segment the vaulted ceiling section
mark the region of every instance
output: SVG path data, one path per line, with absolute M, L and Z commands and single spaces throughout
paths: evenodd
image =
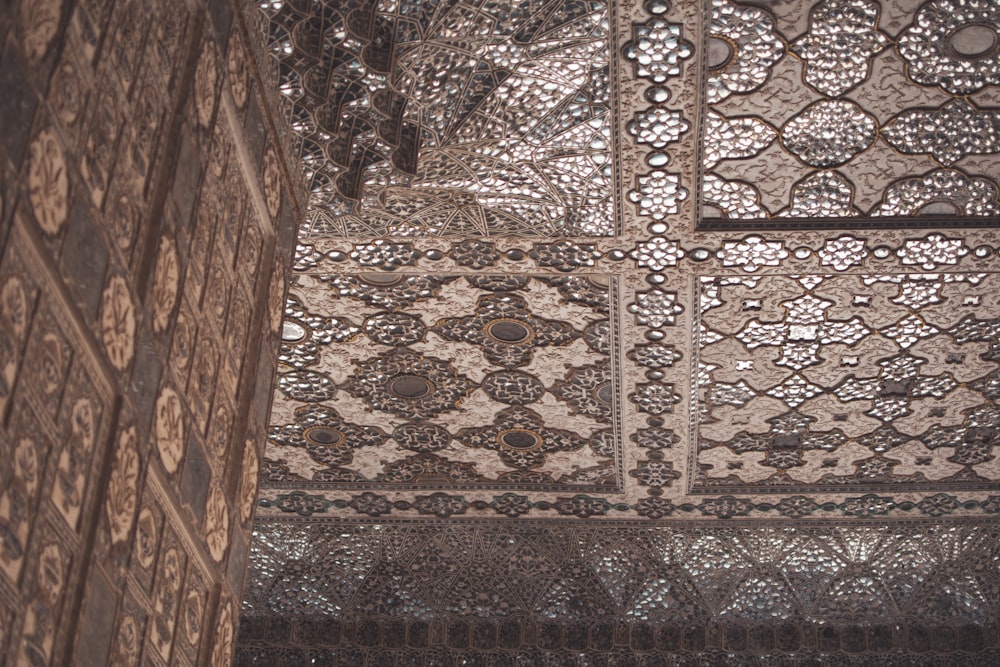
M 240 660 L 253 665 L 314 659 L 335 664 L 667 664 L 690 657 L 753 664 L 762 659 L 858 664 L 897 658 L 901 664 L 994 664 L 1000 656 L 1000 260 L 1000 6 L 993 0 L 648 1 L 644 4 L 582 0 L 264 1 L 247 11 L 267 37 L 310 195 L 290 286 L 242 620 Z

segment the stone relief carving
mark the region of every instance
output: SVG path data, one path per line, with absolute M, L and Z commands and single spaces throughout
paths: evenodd
M 124 371 L 130 364 L 134 355 L 136 322 L 135 311 L 130 292 L 123 276 L 112 276 L 102 296 L 101 333 L 107 354 L 113 366 L 120 371 Z
M 40 132 L 31 146 L 31 159 L 28 176 L 29 186 L 29 197 L 36 217 L 43 230 L 48 234 L 54 236 L 59 233 L 67 218 L 68 206 L 69 183 L 65 161 L 59 141 L 54 131 L 49 128 Z

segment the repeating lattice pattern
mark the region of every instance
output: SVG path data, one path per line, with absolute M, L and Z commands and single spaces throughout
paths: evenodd
M 966 526 L 912 526 L 904 532 L 883 527 L 737 528 L 546 525 L 507 527 L 476 525 L 304 525 L 259 523 L 244 608 L 243 642 L 250 655 L 268 645 L 330 646 L 395 648 L 407 646 L 418 661 L 431 646 L 488 654 L 501 665 L 511 651 L 537 649 L 555 659 L 566 651 L 612 652 L 619 646 L 637 652 L 693 653 L 727 651 L 737 655 L 772 651 L 791 655 L 824 651 L 843 656 L 860 650 L 898 654 L 946 645 L 972 653 L 996 646 L 991 617 L 1000 601 L 996 567 L 996 530 Z
M 990 87 L 1000 82 L 1000 51 L 996 49 L 1000 11 L 991 1 L 933 0 L 915 8 L 868 0 L 823 0 L 811 4 L 805 26 L 803 6 L 793 3 L 766 10 L 726 0 L 714 0 L 703 55 L 707 72 L 709 110 L 702 131 L 703 168 L 707 171 L 701 190 L 706 217 L 733 219 L 793 218 L 900 217 L 932 215 L 997 217 L 1000 212 L 999 190 L 989 158 L 998 152 L 996 98 Z
M 377 236 L 382 235 L 571 235 L 598 236 L 613 235 L 608 11 L 606 4 L 539 0 L 508 5 L 504 3 L 310 3 L 269 0 L 259 4 L 266 18 L 270 49 L 279 62 L 282 90 L 297 138 L 310 191 L 310 213 L 301 235 Z

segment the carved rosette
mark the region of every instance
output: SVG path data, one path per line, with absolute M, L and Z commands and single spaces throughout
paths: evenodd
M 561 451 L 572 451 L 580 449 L 585 445 L 585 440 L 568 431 L 546 428 L 540 416 L 531 410 L 521 407 L 510 407 L 497 414 L 494 424 L 486 427 L 461 429 L 455 437 L 468 447 L 490 449 L 498 452 L 500 459 L 506 464 L 514 468 L 523 469 L 535 468 L 544 464 L 547 453 Z
M 60 12 L 62 4 L 61 0 L 36 0 L 38 1 L 20 3 L 20 21 L 23 28 L 23 48 L 30 61 L 37 62 L 43 58 L 58 30 L 61 16 Z
M 153 283 L 153 327 L 155 332 L 159 333 L 165 331 L 169 326 L 170 318 L 177 300 L 180 275 L 180 268 L 175 240 L 167 236 L 163 236 L 160 240 Z
M 211 664 L 215 667 L 227 667 L 231 666 L 235 639 L 235 618 L 232 602 L 227 599 L 222 605 L 218 618 L 211 656 Z
M 566 323 L 542 318 L 535 315 L 528 309 L 527 302 L 519 296 L 510 294 L 498 294 L 479 297 L 475 315 L 458 318 L 442 319 L 431 330 L 450 340 L 469 342 L 482 347 L 484 355 L 489 362 L 510 369 L 526 365 L 531 362 L 534 348 L 566 345 L 578 337 L 579 333 Z
M 356 373 L 348 379 L 347 389 L 370 404 L 375 410 L 384 410 L 402 417 L 415 418 L 429 418 L 450 410 L 455 410 L 475 386 L 467 377 L 456 372 L 450 363 L 431 357 L 427 357 L 406 348 L 398 349 L 364 361 L 356 365 Z
M 124 277 L 116 275 L 112 277 L 102 296 L 101 323 L 101 334 L 109 360 L 118 371 L 125 371 L 134 356 L 134 341 L 136 326 L 135 311 L 130 290 Z
M 181 400 L 175 391 L 169 387 L 164 387 L 161 391 L 157 400 L 155 410 L 155 436 L 157 449 L 162 463 L 169 474 L 177 471 L 185 449 L 185 421 Z
M 222 562 L 229 544 L 229 510 L 225 496 L 217 481 L 213 486 L 206 504 L 205 517 L 205 533 L 210 555 L 217 562 Z
M 129 426 L 120 433 L 108 486 L 105 509 L 107 514 L 112 543 L 117 544 L 127 541 L 133 524 L 138 500 L 138 484 L 140 469 L 140 459 L 137 451 L 138 435 L 135 426 Z
M 259 458 L 255 448 L 255 443 L 251 440 L 247 440 L 244 444 L 244 451 L 241 469 L 242 473 L 239 494 L 239 505 L 240 521 L 245 525 L 250 521 L 257 493 L 258 478 L 260 471 Z
M 66 163 L 61 146 L 54 130 L 46 129 L 39 133 L 30 148 L 30 159 L 28 175 L 29 200 L 40 226 L 45 233 L 52 236 L 58 234 L 67 219 L 69 186 Z M 29 6 L 33 3 L 25 3 L 21 6 Z
M 264 155 L 262 176 L 265 201 L 268 212 L 272 218 L 277 216 L 280 209 L 282 198 L 282 193 L 281 172 L 277 155 L 273 149 L 269 149 Z
M 203 48 L 195 73 L 195 105 L 198 123 L 203 127 L 208 128 L 211 124 L 215 108 L 216 92 L 218 80 L 218 68 L 214 50 L 209 44 Z

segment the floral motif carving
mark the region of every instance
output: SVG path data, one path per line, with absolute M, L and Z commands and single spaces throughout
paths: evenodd
M 687 198 L 688 191 L 680 185 L 680 177 L 676 174 L 672 174 L 659 170 L 655 170 L 646 175 L 637 175 L 637 188 L 629 191 L 628 199 L 638 206 L 640 214 L 648 216 L 656 220 L 662 220 L 668 215 L 678 213 L 678 203 Z
M 762 85 L 769 76 L 771 66 L 785 55 L 784 43 L 775 32 L 773 18 L 764 10 L 734 3 L 727 0 L 712 0 L 712 10 L 708 36 L 727 45 L 728 57 L 719 64 L 709 70 L 707 85 L 707 98 L 709 103 L 717 103 L 735 93 L 747 93 Z
M 651 145 L 655 148 L 662 148 L 671 143 L 678 141 L 680 135 L 690 129 L 690 125 L 681 112 L 657 107 L 652 107 L 643 111 L 637 112 L 633 120 L 628 126 L 629 132 L 635 137 L 637 142 Z
M 778 135 L 777 131 L 769 124 L 752 116 L 727 118 L 715 111 L 711 110 L 706 112 L 704 134 L 702 142 L 703 158 L 703 168 L 709 170 L 723 160 L 751 157 L 758 154 L 773 142 Z
M 155 435 L 157 450 L 165 469 L 170 473 L 176 472 L 184 453 L 185 447 L 185 420 L 180 399 L 176 392 L 170 386 L 166 386 L 161 389 L 155 408 Z
M 674 325 L 675 317 L 683 311 L 683 307 L 677 303 L 676 293 L 657 289 L 653 289 L 643 292 L 636 292 L 636 302 L 629 305 L 628 310 L 636 315 L 636 319 L 639 324 L 655 328 Z
M 58 234 L 67 219 L 69 183 L 65 160 L 61 146 L 54 130 L 46 129 L 39 133 L 31 145 L 28 177 L 29 199 L 39 224 L 45 233 L 52 236 Z M 39 5 L 51 5 L 53 2 L 43 2 Z M 26 3 L 21 6 L 29 6 L 35 3 Z
M 37 62 L 44 57 L 59 28 L 62 2 L 58 0 L 39 0 L 35 2 L 24 2 L 20 4 L 20 20 L 24 30 L 23 45 L 25 53 L 31 62 Z
M 661 18 L 655 17 L 643 23 L 633 23 L 634 39 L 625 46 L 624 54 L 627 59 L 633 61 L 636 75 L 658 84 L 664 83 L 670 78 L 679 75 L 681 71 L 681 61 L 690 57 L 693 53 L 692 45 L 681 38 L 682 25 L 674 23 L 670 23 Z
M 898 40 L 899 53 L 906 61 L 908 75 L 919 84 L 936 85 L 951 93 L 960 95 L 974 93 L 985 86 L 1000 84 L 1000 49 L 997 45 L 997 27 L 1000 23 L 1000 8 L 990 0 L 929 0 L 917 10 L 913 23 L 903 31 Z M 961 39 L 962 32 L 971 26 L 984 26 L 993 31 L 993 45 L 981 51 L 977 44 L 969 54 Z
M 726 180 L 713 173 L 709 173 L 704 176 L 702 186 L 702 194 L 705 204 L 718 210 L 725 218 L 736 219 L 747 219 L 762 218 L 767 216 L 767 212 L 760 203 L 760 193 L 754 186 L 743 181 Z
M 221 611 L 219 615 L 214 636 L 211 657 L 211 664 L 215 667 L 226 667 L 232 663 L 235 639 L 235 618 L 232 602 L 227 599 L 221 606 Z
M 227 501 L 220 485 L 215 483 L 210 491 L 205 510 L 205 538 L 209 549 L 209 553 L 216 562 L 222 562 L 229 544 L 229 511 Z
M 180 270 L 175 240 L 167 236 L 163 236 L 160 240 L 154 276 L 152 297 L 153 303 L 153 327 L 155 332 L 159 333 L 164 331 L 168 328 L 171 315 L 176 304 L 179 286 Z
M 877 123 L 874 117 L 868 114 L 855 103 L 841 100 L 821 100 L 807 107 L 784 125 L 781 132 L 781 139 L 784 146 L 806 164 L 816 167 L 829 167 L 843 164 L 870 146 L 876 138 Z
M 312 459 L 325 466 L 340 466 L 350 462 L 353 457 L 353 450 L 362 447 L 377 447 L 385 441 L 387 435 L 378 428 L 369 426 L 361 426 L 345 422 L 334 409 L 321 405 L 309 405 L 296 409 L 294 423 L 271 427 L 269 431 L 269 440 L 279 446 L 304 448 Z
M 664 487 L 670 487 L 673 481 L 681 477 L 681 474 L 673 469 L 673 464 L 667 461 L 653 460 L 638 461 L 638 467 L 630 471 L 629 475 L 637 479 L 639 484 L 643 486 Z
M 843 217 L 852 217 L 860 215 L 860 211 L 853 205 L 854 187 L 845 177 L 835 171 L 825 170 L 811 173 L 792 187 L 789 206 L 778 213 L 778 217 L 820 218 Z
M 440 286 L 450 279 L 431 276 L 374 274 L 361 276 L 331 276 L 323 278 L 342 296 L 348 296 L 359 299 L 369 304 L 390 309 L 397 309 L 440 294 Z
M 135 557 L 141 567 L 147 570 L 151 568 L 156 557 L 159 541 L 159 531 L 154 513 L 148 505 L 140 510 L 136 525 L 136 535 L 133 544 Z
M 569 369 L 564 379 L 556 383 L 552 389 L 554 394 L 573 406 L 575 412 L 588 415 L 604 421 L 610 420 L 616 398 L 611 369 L 606 363 Z
M 115 653 L 110 664 L 119 665 L 125 665 L 132 664 L 138 659 L 138 655 L 141 648 L 141 634 L 140 623 L 132 613 L 124 613 L 118 625 L 118 633 Z
M 244 442 L 244 450 L 241 468 L 241 478 L 239 490 L 239 509 L 240 521 L 245 525 L 250 521 L 257 493 L 258 479 L 260 472 L 260 464 L 255 442 L 249 439 Z
M 782 241 L 766 241 L 760 236 L 747 236 L 741 241 L 732 242 L 728 241 L 723 244 L 723 248 L 717 254 L 725 266 L 739 266 L 748 272 L 754 272 L 762 266 L 776 266 L 789 255 Z
M 879 5 L 872 0 L 824 0 L 814 6 L 810 13 L 809 31 L 791 44 L 790 49 L 806 62 L 804 80 L 816 90 L 830 97 L 839 97 L 867 79 L 871 70 L 871 58 L 891 44 L 889 38 L 878 29 Z
M 401 447 L 417 452 L 428 452 L 440 450 L 448 446 L 452 438 L 451 434 L 444 428 L 433 424 L 422 422 L 418 423 L 406 423 L 396 428 L 393 432 L 393 438 Z
M 579 245 L 569 241 L 560 241 L 555 243 L 537 244 L 533 247 L 529 254 L 541 267 L 553 267 L 561 271 L 567 272 L 583 267 L 593 267 L 594 263 L 601 255 L 592 244 Z
M 101 321 L 101 334 L 109 360 L 118 371 L 125 371 L 134 356 L 134 341 L 136 322 L 132 296 L 124 277 L 117 275 L 112 277 L 102 296 Z
M 247 102 L 249 90 L 249 76 L 246 53 L 241 43 L 234 39 L 228 48 L 227 61 L 228 79 L 236 106 L 240 109 L 244 108 Z
M 475 315 L 457 318 L 446 318 L 434 325 L 431 330 L 450 340 L 465 341 L 482 347 L 484 356 L 492 363 L 510 369 L 531 363 L 534 348 L 565 345 L 579 337 L 579 333 L 566 323 L 541 318 L 531 313 L 524 298 L 511 294 L 482 295 L 477 302 Z
M 281 374 L 278 378 L 278 388 L 288 397 L 299 401 L 316 403 L 328 400 L 334 396 L 337 390 L 336 386 L 328 376 L 319 372 L 308 370 L 296 370 Z
M 630 254 L 640 267 L 645 267 L 657 272 L 676 265 L 679 259 L 684 257 L 685 251 L 681 249 L 677 241 L 669 240 L 662 237 L 654 237 L 646 241 L 638 242 L 636 248 Z
M 366 319 L 364 325 L 365 332 L 373 341 L 385 345 L 407 345 L 415 343 L 424 338 L 426 331 L 425 327 L 418 317 L 403 313 L 394 312 L 376 313 Z
M 896 252 L 903 264 L 910 265 L 918 265 L 930 272 L 939 266 L 956 264 L 963 256 L 967 255 L 969 251 L 961 238 L 948 238 L 941 234 L 933 233 L 921 239 L 909 239 Z
M 931 153 L 935 159 L 943 165 L 948 166 L 970 154 L 1000 153 L 1000 110 L 979 110 L 969 101 L 955 98 L 936 109 L 909 109 L 899 114 L 881 129 L 881 134 L 891 146 L 904 153 Z
M 831 266 L 838 271 L 843 271 L 849 268 L 863 263 L 869 254 L 864 240 L 850 235 L 843 235 L 834 239 L 830 239 L 825 242 L 824 246 L 818 253 L 821 259 L 821 263 L 826 266 Z
M 538 401 L 545 393 L 545 386 L 539 379 L 522 371 L 506 370 L 492 373 L 484 378 L 481 387 L 490 397 L 499 402 L 511 405 L 524 405 Z
M 467 239 L 452 245 L 449 255 L 458 265 L 479 270 L 495 266 L 500 254 L 494 243 L 473 239 Z
M 206 45 L 202 52 L 197 64 L 194 87 L 195 93 L 195 105 L 198 123 L 205 128 L 210 127 L 215 109 L 215 104 L 218 79 L 218 70 L 215 53 L 211 45 Z M 275 216 L 275 211 L 270 214 Z
M 201 636 L 205 602 L 203 593 L 196 589 L 188 590 L 181 612 L 184 633 L 184 637 L 188 644 L 192 646 L 197 646 Z
M 585 445 L 585 440 L 568 431 L 544 427 L 541 416 L 526 408 L 517 406 L 505 409 L 497 414 L 493 425 L 482 427 L 461 429 L 456 435 L 456 439 L 468 447 L 490 449 L 498 452 L 499 458 L 506 464 L 517 469 L 529 469 L 543 465 L 547 453 L 562 451 L 572 451 L 580 449 Z
M 962 215 L 1000 215 L 1000 203 L 997 185 L 983 177 L 970 177 L 956 169 L 939 169 L 922 176 L 902 179 L 887 187 L 880 203 L 870 213 L 874 216 L 886 216 L 919 215 L 922 209 L 932 204 L 941 204 L 950 212 Z
M 629 395 L 629 399 L 636 404 L 639 411 L 656 415 L 671 413 L 674 405 L 680 402 L 681 396 L 673 391 L 673 386 L 669 384 L 653 383 L 637 383 L 636 392 Z
M 108 484 L 108 490 L 105 508 L 107 513 L 112 543 L 121 543 L 127 541 L 133 525 L 138 499 L 138 485 L 140 461 L 137 450 L 138 436 L 135 426 L 130 426 L 121 431 L 118 440 L 113 464 Z
M 376 410 L 382 410 L 407 418 L 428 418 L 457 408 L 475 386 L 466 376 L 456 372 L 450 363 L 406 349 L 395 349 L 376 357 L 361 362 L 356 365 L 355 374 L 349 378 L 346 388 L 356 396 L 365 400 Z
M 264 156 L 262 168 L 262 182 L 266 206 L 269 214 L 272 218 L 277 216 L 279 212 L 282 200 L 282 194 L 281 171 L 279 164 L 279 159 L 276 153 L 273 149 L 269 149 Z

